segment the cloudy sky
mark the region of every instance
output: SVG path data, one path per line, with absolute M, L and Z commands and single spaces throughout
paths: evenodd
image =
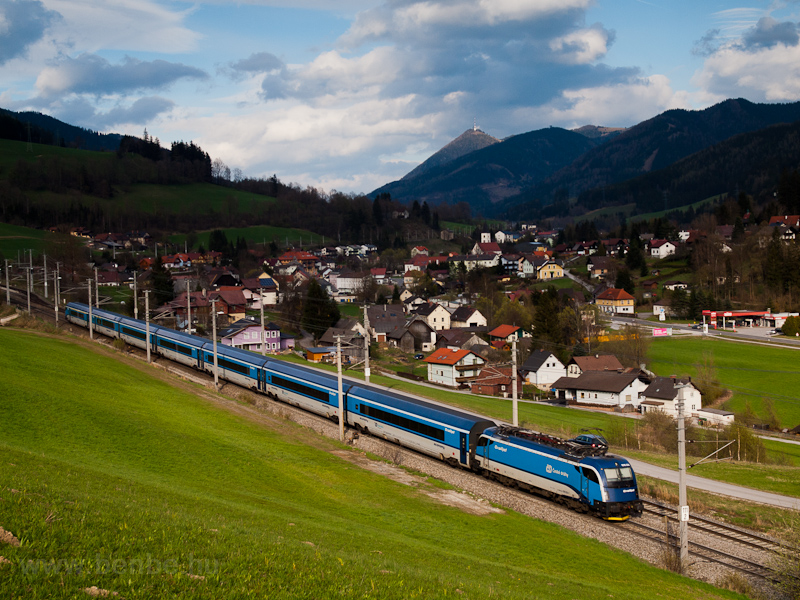
M 474 124 L 498 138 L 553 125 L 570 128 L 583 125 L 630 126 L 670 108 L 700 109 L 733 96 L 757 102 L 800 101 L 800 0 L 734 2 L 727 0 L 238 0 L 198 0 L 191 2 L 156 0 L 0 0 L 0 106 L 14 110 L 36 110 L 93 130 L 141 135 L 145 128 L 167 147 L 172 140 L 196 141 L 212 156 L 252 177 L 276 175 L 284 181 L 349 192 L 367 192 L 402 175 Z

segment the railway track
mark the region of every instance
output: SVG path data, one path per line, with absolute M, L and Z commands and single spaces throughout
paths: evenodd
M 746 530 L 745 529 L 693 514 L 691 518 L 691 528 L 695 530 L 752 548 L 776 553 L 780 553 L 788 549 L 785 544 L 758 533 Z M 644 500 L 644 512 L 666 518 L 671 522 L 678 523 L 678 509 L 659 502 Z
M 688 545 L 690 561 L 700 559 L 704 561 L 715 563 L 754 577 L 767 580 L 776 580 L 776 571 L 764 564 L 738 556 L 727 551 L 715 548 L 690 540 Z M 637 520 L 631 520 L 617 525 L 631 533 L 649 540 L 659 542 L 671 550 L 678 551 L 679 543 L 678 536 L 672 532 L 666 532 L 662 529 L 648 525 Z

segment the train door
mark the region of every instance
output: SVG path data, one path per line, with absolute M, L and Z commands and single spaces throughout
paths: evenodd
M 463 432 L 460 432 L 460 463 L 466 465 L 467 463 L 467 434 Z

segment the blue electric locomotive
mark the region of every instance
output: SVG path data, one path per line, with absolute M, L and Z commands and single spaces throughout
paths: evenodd
M 620 457 L 605 455 L 603 450 L 580 445 L 544 434 L 509 426 L 488 428 L 481 436 L 476 449 L 476 464 L 481 472 L 504 483 L 510 483 L 559 501 L 583 512 L 590 511 L 608 520 L 626 520 L 629 516 L 642 514 L 642 506 L 634 473 L 628 461 Z

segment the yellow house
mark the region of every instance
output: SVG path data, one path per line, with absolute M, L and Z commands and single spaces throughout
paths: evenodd
M 549 261 L 537 268 L 537 279 L 547 279 L 564 278 L 564 271 L 562 266 L 553 261 Z
M 608 314 L 633 314 L 635 301 L 634 297 L 622 289 L 611 288 L 606 290 L 597 296 L 595 304 L 600 308 L 601 312 Z

